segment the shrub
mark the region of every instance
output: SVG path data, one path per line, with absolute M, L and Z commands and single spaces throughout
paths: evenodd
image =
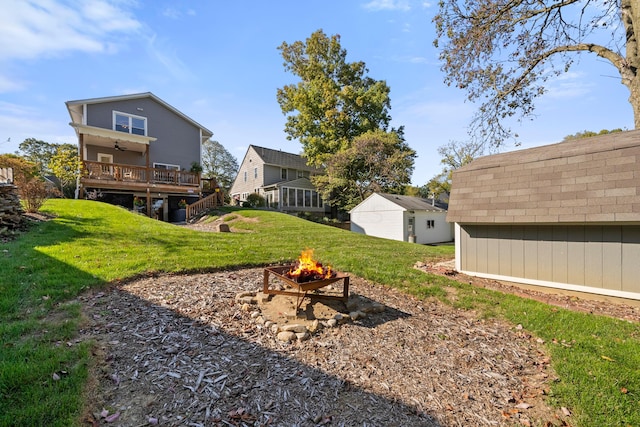
M 41 208 L 45 201 L 49 198 L 50 194 L 45 183 L 41 180 L 37 178 L 33 178 L 19 187 L 20 196 L 24 203 L 25 210 L 32 213 L 37 211 Z
M 260 207 L 264 207 L 265 205 L 265 201 L 264 197 L 257 193 L 252 193 L 247 196 L 247 200 L 246 203 L 250 206 L 247 206 L 253 208 Z

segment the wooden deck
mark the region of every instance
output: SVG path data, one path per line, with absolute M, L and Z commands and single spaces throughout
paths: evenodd
M 82 167 L 81 182 L 84 188 L 91 187 L 132 191 L 146 190 L 150 185 L 157 191 L 199 192 L 200 184 L 200 174 L 191 172 L 163 169 L 115 163 L 107 163 L 92 161 L 82 161 Z

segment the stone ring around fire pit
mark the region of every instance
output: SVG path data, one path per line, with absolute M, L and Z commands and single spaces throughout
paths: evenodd
M 288 295 L 296 297 L 296 312 L 298 311 L 305 297 L 310 297 L 342 300 L 346 305 L 349 295 L 349 276 L 342 273 L 337 272 L 333 277 L 303 282 L 299 282 L 286 276 L 286 273 L 290 270 L 291 266 L 276 266 L 274 267 L 268 267 L 264 269 L 264 274 L 263 293 L 268 294 Z M 343 280 L 343 292 L 342 296 L 309 294 L 309 292 L 314 291 L 339 281 Z M 271 274 L 280 280 L 294 288 L 298 290 L 294 292 L 274 289 L 269 289 L 269 278 Z

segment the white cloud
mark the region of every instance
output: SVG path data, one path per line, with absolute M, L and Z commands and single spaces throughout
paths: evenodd
M 547 92 L 545 96 L 554 100 L 581 97 L 590 92 L 595 84 L 585 79 L 586 76 L 582 73 L 578 72 L 567 72 L 549 80 L 547 84 L 546 83 Z
M 363 5 L 364 8 L 372 11 L 391 10 L 396 10 L 405 12 L 411 10 L 411 7 L 408 0 L 373 0 Z
M 139 30 L 141 25 L 128 11 L 120 7 L 118 3 L 112 3 L 107 0 L 92 0 L 82 1 L 68 0 L 64 1 L 46 0 L 3 0 L 0 4 L 0 43 L 3 47 L 0 51 L 0 60 L 28 59 L 57 56 L 72 51 L 93 52 L 113 52 L 117 47 L 110 39 L 112 33 L 133 33 Z
M 49 113 L 44 113 L 33 107 L 0 101 L 0 153 L 16 152 L 20 143 L 29 138 L 34 137 L 52 143 L 76 143 L 73 129 L 68 124 L 68 114 L 66 117 L 67 121 L 52 118 Z
M 5 93 L 18 91 L 22 90 L 27 86 L 24 82 L 18 79 L 15 79 L 0 75 L 0 93 Z

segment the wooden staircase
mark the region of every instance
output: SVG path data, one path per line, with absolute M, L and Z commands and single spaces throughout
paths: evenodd
M 211 193 L 210 195 L 191 204 L 186 207 L 186 222 L 190 222 L 190 219 L 211 209 L 223 205 L 223 199 L 222 192 Z

